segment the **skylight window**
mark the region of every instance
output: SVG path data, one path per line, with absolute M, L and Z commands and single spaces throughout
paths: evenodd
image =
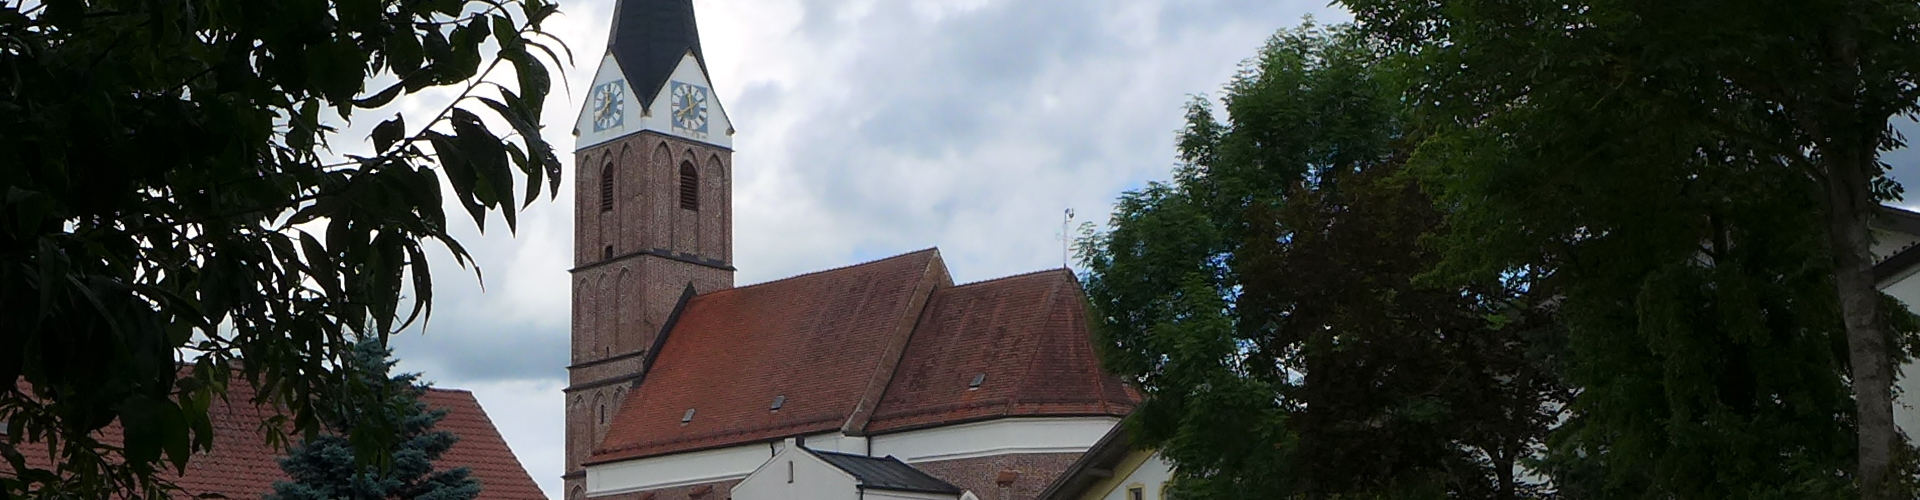
M 770 407 L 770 411 L 778 411 L 783 407 L 785 399 L 785 395 L 781 395 L 775 397 L 772 402 Z
M 985 374 L 981 373 L 975 375 L 969 384 L 969 390 L 975 390 L 981 387 L 982 383 L 984 382 Z
M 696 409 L 690 408 L 685 412 L 681 421 L 683 425 L 684 424 L 690 423 L 694 417 Z

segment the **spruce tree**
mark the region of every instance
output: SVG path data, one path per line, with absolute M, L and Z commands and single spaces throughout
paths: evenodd
M 379 405 L 339 408 L 335 414 L 343 416 L 326 423 L 327 431 L 306 440 L 278 463 L 292 480 L 275 483 L 273 492 L 265 495 L 265 500 L 472 500 L 482 489 L 466 467 L 435 471 L 433 465 L 459 438 L 450 432 L 433 428 L 446 415 L 446 410 L 429 410 L 420 397 L 427 389 L 417 381 L 417 374 L 388 375 L 391 369 L 390 350 L 377 341 L 364 340 L 354 345 L 347 370 L 353 378 L 345 387 L 375 392 L 379 397 L 364 400 L 379 401 Z M 389 435 L 393 440 L 371 448 L 392 452 L 373 459 L 355 456 L 356 443 Z M 338 401 L 362 400 L 358 398 L 342 398 Z

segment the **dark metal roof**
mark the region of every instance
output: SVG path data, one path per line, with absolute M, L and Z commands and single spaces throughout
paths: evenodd
M 649 107 L 684 55 L 691 51 L 704 73 L 705 67 L 691 0 L 619 0 L 616 6 L 615 17 L 608 48 L 624 72 L 629 86 L 634 89 L 643 107 Z
M 1127 423 L 1123 422 L 1116 425 L 1094 445 L 1072 464 L 1035 498 L 1039 500 L 1063 500 L 1079 497 L 1098 481 L 1112 475 L 1116 466 L 1121 463 L 1132 449 Z
M 963 490 L 947 482 L 927 474 L 891 456 L 880 458 L 807 449 L 801 448 L 834 466 L 854 476 L 862 488 L 898 491 L 949 494 L 960 494 Z

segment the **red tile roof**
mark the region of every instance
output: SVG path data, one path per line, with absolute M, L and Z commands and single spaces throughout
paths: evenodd
M 1140 399 L 1135 391 L 1101 369 L 1085 319 L 1086 305 L 1076 278 L 1064 268 L 936 290 L 867 432 L 878 433 L 1007 416 L 1033 416 L 1128 415 Z M 969 387 L 976 377 L 982 379 L 979 388 Z
M 217 494 L 236 499 L 257 498 L 271 491 L 273 482 L 288 479 L 278 466 L 280 456 L 265 440 L 260 424 L 275 412 L 249 404 L 255 394 L 249 383 L 231 384 L 226 402 L 216 402 L 209 411 L 216 438 L 212 451 L 192 456 L 185 474 L 169 477 L 189 495 Z M 436 428 L 453 432 L 460 438 L 436 465 L 441 468 L 468 467 L 483 487 L 478 500 L 547 500 L 499 434 L 484 410 L 469 391 L 431 388 L 424 397 L 430 407 L 448 410 L 447 414 Z M 43 447 L 35 443 L 24 443 L 21 449 L 31 468 L 49 469 L 53 466 Z M 119 443 L 121 430 L 117 422 L 101 431 L 102 442 Z M 0 461 L 0 475 L 11 475 L 11 469 Z
M 934 287 L 951 285 L 936 250 L 930 249 L 863 264 L 699 295 L 688 301 L 642 383 L 625 401 L 589 464 L 837 430 L 868 412 L 857 409 L 873 407 L 925 301 Z M 771 412 L 770 406 L 776 396 L 785 396 L 781 409 Z M 690 409 L 695 413 L 689 422 L 681 422 Z
M 1006 416 L 1126 415 L 1140 399 L 1130 388 L 1102 372 L 1085 321 L 1085 302 L 1070 271 L 1055 270 L 954 287 L 936 250 L 931 249 L 853 266 L 696 296 L 685 307 L 644 379 L 625 402 L 589 463 L 601 463 L 836 431 L 859 435 Z M 986 374 L 981 389 L 968 390 L 968 383 L 977 374 Z M 785 396 L 780 411 L 769 410 L 775 397 Z M 692 421 L 681 421 L 693 409 Z
M 440 467 L 468 467 L 472 472 L 472 476 L 481 482 L 482 491 L 476 500 L 547 500 L 522 463 L 504 440 L 496 426 L 471 392 L 457 389 L 430 389 L 424 398 L 431 407 L 449 411 L 435 428 L 450 431 L 461 438 L 441 458 Z

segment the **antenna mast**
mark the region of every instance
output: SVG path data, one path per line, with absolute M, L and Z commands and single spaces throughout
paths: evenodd
M 1072 239 L 1070 232 L 1070 224 L 1075 215 L 1073 208 L 1065 208 L 1064 213 L 1061 235 L 1062 243 L 1062 267 L 1070 270 L 1070 250 Z

